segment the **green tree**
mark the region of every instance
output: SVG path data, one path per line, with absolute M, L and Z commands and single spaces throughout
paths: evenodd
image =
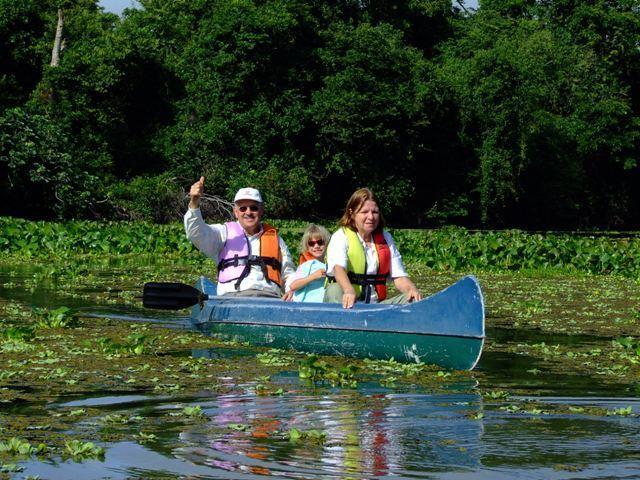
M 22 105 L 29 97 L 40 80 L 48 49 L 50 53 L 50 42 L 54 39 L 50 35 L 52 31 L 52 17 L 53 11 L 49 2 L 44 0 L 0 0 L 0 114 L 4 109 Z
M 415 193 L 415 179 L 411 174 L 420 141 L 417 134 L 421 128 L 417 123 L 425 121 L 418 97 L 426 70 L 421 53 L 404 45 L 401 32 L 386 24 L 375 26 L 364 23 L 356 27 L 338 24 L 324 34 L 326 45 L 320 52 L 320 58 L 327 71 L 321 88 L 314 93 L 311 109 L 314 122 L 318 127 L 317 156 L 324 172 L 325 193 L 335 189 L 349 193 L 356 186 L 368 186 L 376 190 L 384 203 L 385 210 L 397 208 L 406 203 Z M 337 199 L 342 205 L 347 199 Z
M 48 218 L 52 216 L 60 218 L 68 218 L 89 213 L 96 204 L 93 194 L 99 184 L 98 177 L 87 170 L 81 152 L 76 151 L 73 144 L 56 123 L 52 122 L 48 116 L 30 113 L 20 108 L 7 110 L 0 120 L 0 193 L 0 215 L 16 215 L 34 218 Z
M 536 14 L 512 18 L 501 11 L 505 3 L 521 4 L 526 2 L 489 2 L 500 4 L 500 10 L 485 9 L 462 24 L 460 34 L 443 48 L 441 77 L 449 84 L 461 111 L 461 135 L 466 144 L 473 146 L 478 160 L 475 168 L 482 220 L 487 225 L 556 226 L 607 224 L 624 217 L 629 198 L 625 168 L 633 167 L 633 152 L 637 151 L 639 129 L 627 95 L 628 89 L 590 47 L 577 43 L 569 32 L 549 28 Z

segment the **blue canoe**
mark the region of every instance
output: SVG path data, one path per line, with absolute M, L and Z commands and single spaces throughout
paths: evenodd
M 421 362 L 459 370 L 472 369 L 479 360 L 485 336 L 483 295 L 475 277 L 467 276 L 445 289 L 419 302 L 403 305 L 371 304 L 356 303 L 353 309 L 345 310 L 340 304 L 283 302 L 277 299 L 225 297 L 216 297 L 216 284 L 202 276 L 195 287 L 210 297 L 207 301 L 193 307 L 191 317 L 195 326 L 204 332 L 261 346 L 330 355 L 339 355 L 377 359 L 395 359 L 399 361 Z

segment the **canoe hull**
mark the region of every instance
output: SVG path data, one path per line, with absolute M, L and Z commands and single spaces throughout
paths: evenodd
M 336 355 L 352 357 L 378 359 L 393 359 L 406 362 L 421 362 L 429 364 L 436 364 L 445 368 L 464 370 L 472 369 L 480 355 L 483 344 L 483 339 L 381 332 L 355 331 L 302 328 L 249 324 L 238 324 L 219 322 L 211 322 L 203 325 L 202 330 L 208 334 L 229 340 L 245 341 L 254 345 L 265 346 L 281 349 L 293 349 L 303 352 L 310 352 L 322 355 Z
M 256 345 L 314 353 L 376 359 L 395 359 L 399 361 L 422 362 L 460 370 L 472 369 L 479 359 L 484 341 L 484 306 L 481 292 L 475 277 L 465 277 L 454 285 L 420 302 L 408 305 L 357 305 L 355 309 L 347 310 L 336 304 L 292 303 L 275 300 L 244 298 L 227 299 L 219 297 L 193 309 L 192 318 L 195 325 L 204 332 L 227 339 L 247 342 Z M 203 277 L 195 287 L 210 295 L 215 295 L 215 285 Z

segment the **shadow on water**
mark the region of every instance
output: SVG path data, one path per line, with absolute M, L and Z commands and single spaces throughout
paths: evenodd
M 519 353 L 498 349 L 494 351 L 484 351 L 476 369 L 486 375 L 489 384 L 497 388 L 529 390 L 533 393 L 582 397 L 589 396 L 602 396 L 617 397 L 629 395 L 629 384 L 615 384 L 593 375 L 586 375 L 565 370 L 557 371 L 550 371 L 546 361 L 541 358 Z M 558 345 L 572 348 L 585 347 L 591 348 L 612 339 L 591 335 L 549 334 L 537 330 L 494 328 L 488 328 L 487 333 L 487 341 L 497 345 L 516 345 L 521 343 L 532 344 Z

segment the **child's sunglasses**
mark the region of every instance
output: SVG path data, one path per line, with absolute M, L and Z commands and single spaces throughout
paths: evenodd
M 312 247 L 316 245 L 320 246 L 324 246 L 325 243 L 324 240 L 320 239 L 318 240 L 309 240 L 307 243 L 309 247 Z

